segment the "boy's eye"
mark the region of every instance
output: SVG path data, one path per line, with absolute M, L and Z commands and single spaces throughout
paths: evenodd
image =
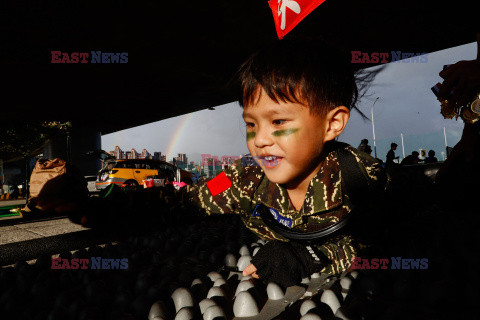
M 253 128 L 255 125 L 253 123 L 247 122 L 246 123 L 246 127 L 249 128 Z
M 287 121 L 285 120 L 274 120 L 271 122 L 275 125 L 280 125 L 285 123 Z

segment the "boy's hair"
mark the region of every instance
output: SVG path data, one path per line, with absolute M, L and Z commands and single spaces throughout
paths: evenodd
M 391 143 L 391 148 L 399 146 L 395 143 Z
M 364 116 L 355 106 L 358 98 L 358 90 L 354 70 L 348 56 L 331 46 L 320 40 L 285 38 L 285 39 L 277 41 L 254 54 L 240 67 L 238 74 L 241 88 L 241 96 L 239 100 L 242 107 L 248 106 L 256 102 L 259 96 L 257 91 L 262 87 L 273 101 L 293 102 L 308 105 L 312 114 L 323 115 L 334 108 L 342 105 L 350 109 L 355 108 Z

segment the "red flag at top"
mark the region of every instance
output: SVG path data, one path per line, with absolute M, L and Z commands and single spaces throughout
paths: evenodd
M 326 0 L 269 0 L 269 5 L 272 11 L 277 33 L 279 39 L 281 39 L 297 25 L 301 21 L 311 12 L 318 6 Z

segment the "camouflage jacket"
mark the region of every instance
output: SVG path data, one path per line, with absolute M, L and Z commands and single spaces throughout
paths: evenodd
M 291 203 L 286 189 L 279 185 L 269 181 L 260 166 L 244 166 L 239 160 L 209 182 L 186 187 L 183 201 L 203 209 L 206 214 L 224 214 L 235 213 L 240 215 L 246 227 L 263 239 L 289 241 L 268 228 L 260 217 L 252 214 L 257 204 L 263 204 L 277 211 L 276 220 L 296 231 L 310 232 L 323 229 L 337 222 L 344 216 L 350 213 L 352 206 L 346 194 L 341 172 L 335 151 L 330 151 L 326 156 L 324 164 L 310 183 L 301 211 L 296 211 Z M 347 270 L 351 265 L 357 251 L 349 234 L 343 234 L 328 240 L 316 247 L 321 251 L 333 262 L 321 272 L 335 275 Z M 383 170 L 379 162 L 368 155 L 348 145 L 346 149 L 354 155 L 370 186 L 376 187 L 383 182 Z M 220 190 L 212 190 L 214 185 L 220 183 Z

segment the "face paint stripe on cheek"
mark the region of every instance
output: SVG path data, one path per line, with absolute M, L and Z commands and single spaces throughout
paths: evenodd
M 247 132 L 246 135 L 246 140 L 248 141 L 254 138 L 255 138 L 256 133 L 254 132 Z
M 272 132 L 272 135 L 277 137 L 280 136 L 287 136 L 291 134 L 295 133 L 300 129 L 296 128 L 291 129 L 279 130 Z

